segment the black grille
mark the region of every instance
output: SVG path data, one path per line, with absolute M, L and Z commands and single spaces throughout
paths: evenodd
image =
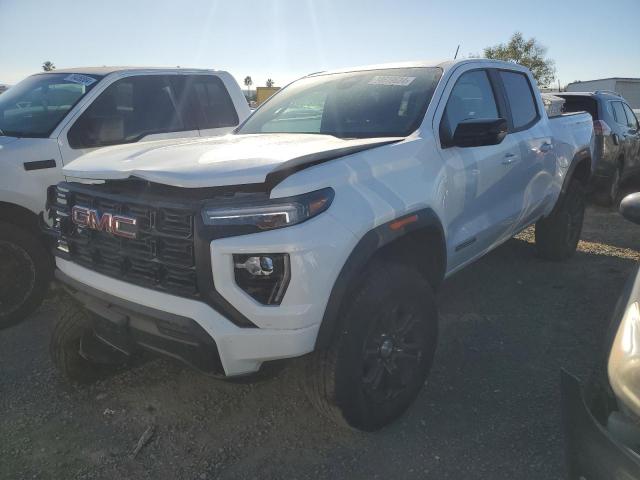
M 195 297 L 199 295 L 195 265 L 194 238 L 194 211 L 181 205 L 168 205 L 165 199 L 153 199 L 142 196 L 111 195 L 100 191 L 99 187 L 85 186 L 74 189 L 66 186 L 57 187 L 55 197 L 49 200 L 57 218 L 57 224 L 61 231 L 60 245 L 69 250 L 67 254 L 70 260 L 97 272 L 144 287 L 165 291 L 180 296 Z M 101 214 L 106 212 L 136 218 L 137 224 L 137 234 L 135 239 L 121 238 L 109 233 L 75 225 L 70 220 L 71 210 L 74 205 L 95 209 Z

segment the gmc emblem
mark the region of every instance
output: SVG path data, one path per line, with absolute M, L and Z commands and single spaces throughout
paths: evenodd
M 101 215 L 96 209 L 79 206 L 72 207 L 72 220 L 76 225 L 99 231 L 104 231 L 112 234 L 112 235 L 130 239 L 136 239 L 136 232 L 133 228 L 138 224 L 135 218 L 116 215 L 106 212 Z

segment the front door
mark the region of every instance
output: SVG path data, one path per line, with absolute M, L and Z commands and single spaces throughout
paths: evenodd
M 505 179 L 521 160 L 518 144 L 513 135 L 507 135 L 501 144 L 477 147 L 440 147 L 440 154 L 445 165 L 447 190 L 444 200 L 444 214 L 448 232 L 447 249 L 452 253 L 450 267 L 456 269 L 479 256 L 500 242 L 510 227 L 512 211 L 508 201 L 507 183 Z M 458 124 L 465 119 L 491 119 L 504 118 L 506 113 L 498 105 L 494 88 L 486 69 L 465 71 L 456 80 L 440 118 L 436 115 L 437 136 L 452 136 Z

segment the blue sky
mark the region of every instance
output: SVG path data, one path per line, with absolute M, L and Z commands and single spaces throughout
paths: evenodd
M 14 83 L 39 69 L 43 61 L 51 60 L 59 67 L 107 65 L 133 65 L 210 67 L 228 70 L 239 79 L 251 74 L 255 85 L 262 85 L 269 76 L 280 86 L 309 72 L 355 65 L 417 59 L 444 59 L 452 57 L 458 44 L 462 55 L 482 53 L 483 47 L 506 41 L 516 29 L 548 46 L 548 56 L 556 60 L 557 74 L 563 85 L 571 81 L 614 76 L 640 76 L 640 0 L 436 0 L 127 0 L 40 0 L 0 0 L 0 83 Z

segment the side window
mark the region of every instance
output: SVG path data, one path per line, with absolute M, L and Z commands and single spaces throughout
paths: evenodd
M 445 143 L 452 138 L 459 123 L 469 119 L 495 119 L 499 118 L 498 110 L 492 87 L 487 74 L 483 69 L 465 73 L 458 79 L 449 96 L 440 127 L 440 134 Z
M 189 91 L 189 95 L 194 103 L 194 111 L 196 120 L 199 128 L 204 129 L 228 127 L 238 126 L 239 120 L 235 107 L 224 84 L 220 78 L 212 76 L 199 75 L 195 75 L 190 77 L 187 83 Z
M 528 77 L 524 74 L 518 72 L 508 71 L 500 71 L 499 74 L 502 80 L 511 111 L 514 129 L 517 130 L 527 126 L 538 118 L 538 114 L 535 99 Z
M 638 121 L 635 115 L 631 109 L 627 104 L 623 104 L 624 109 L 626 113 L 627 121 L 627 123 L 630 129 L 634 130 L 638 130 Z
M 177 108 L 177 99 L 167 77 L 158 75 L 125 77 L 113 83 L 87 108 L 70 129 L 68 135 L 69 144 L 73 148 L 88 148 L 136 142 L 146 135 L 186 130 L 181 114 Z
M 612 103 L 614 111 L 614 115 L 615 119 L 618 124 L 626 127 L 627 125 L 627 120 L 623 105 L 621 102 L 617 101 Z

